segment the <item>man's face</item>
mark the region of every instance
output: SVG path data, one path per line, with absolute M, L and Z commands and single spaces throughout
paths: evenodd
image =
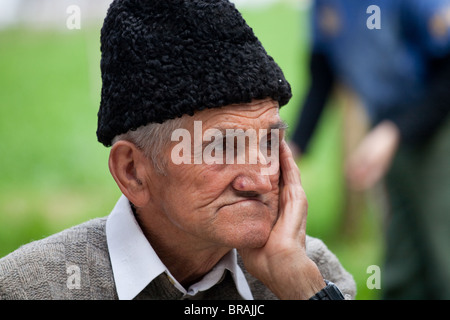
M 215 109 L 208 109 L 197 113 L 192 117 L 187 117 L 188 124 L 186 128 L 192 138 L 192 151 L 190 163 L 175 164 L 171 152 L 178 142 L 172 142 L 165 154 L 166 159 L 169 158 L 165 175 L 152 182 L 154 204 L 169 228 L 201 244 L 232 248 L 259 247 L 264 245 L 278 216 L 279 174 L 279 159 L 272 154 L 269 174 L 267 174 L 268 163 L 264 159 L 260 147 L 266 142 L 270 154 L 270 142 L 278 146 L 284 135 L 284 125 L 279 116 L 278 103 L 268 99 L 253 102 L 249 104 L 236 105 Z M 229 148 L 227 141 L 231 132 L 240 132 L 246 132 L 250 129 L 256 132 L 258 144 L 253 146 L 248 139 L 245 144 L 246 162 L 238 164 L 236 159 L 238 155 L 234 154 L 234 163 L 230 163 L 230 155 L 225 155 Z M 198 142 L 199 124 L 201 124 L 202 135 L 210 129 L 223 134 L 222 139 L 220 135 L 211 140 L 202 141 L 200 154 L 216 156 L 223 144 L 223 162 L 208 163 L 202 160 L 202 155 L 195 162 L 193 158 L 199 155 L 199 148 L 195 149 L 194 144 Z M 249 154 L 256 149 L 258 156 L 258 161 L 250 161 Z M 211 152 L 211 146 L 218 147 Z M 197 123 L 197 133 L 193 131 Z M 209 147 L 208 152 L 204 151 Z

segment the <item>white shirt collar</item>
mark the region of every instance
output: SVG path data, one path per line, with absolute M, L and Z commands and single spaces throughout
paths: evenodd
M 184 294 L 188 296 L 192 296 L 201 291 L 207 290 L 220 280 L 225 269 L 229 270 L 236 285 L 237 290 L 244 299 L 252 300 L 253 296 L 243 273 L 237 262 L 237 254 L 235 249 L 231 250 L 228 254 L 224 256 L 214 268 L 198 282 L 194 284 L 187 290 L 174 278 L 155 252 L 145 236 L 135 218 L 128 200 L 123 194 L 108 217 L 106 224 L 106 231 L 107 243 L 118 296 L 120 300 L 130 300 L 137 296 L 145 287 L 159 275 L 164 272 L 168 275 L 174 286 Z

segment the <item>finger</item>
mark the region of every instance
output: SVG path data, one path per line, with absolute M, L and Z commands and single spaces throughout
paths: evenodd
M 282 178 L 284 183 L 285 184 L 301 185 L 300 173 L 291 151 L 286 143 L 283 139 L 280 146 L 280 162 Z
M 280 150 L 280 160 L 282 179 L 282 184 L 280 184 L 280 195 L 279 218 L 278 228 L 282 229 L 283 235 L 297 238 L 305 233 L 306 226 L 307 204 L 306 196 L 301 185 L 299 170 L 286 143 L 283 140 Z

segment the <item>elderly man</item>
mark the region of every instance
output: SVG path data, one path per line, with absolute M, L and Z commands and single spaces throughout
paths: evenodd
M 355 282 L 320 240 L 305 235 L 307 203 L 301 184 L 299 172 L 284 139 L 285 126 L 279 115 L 279 107 L 287 103 L 291 96 L 290 88 L 279 67 L 267 53 L 234 6 L 229 1 L 171 0 L 158 1 L 118 0 L 112 3 L 102 29 L 102 93 L 97 135 L 100 142 L 111 147 L 109 162 L 110 171 L 123 195 L 107 218 L 96 219 L 27 245 L 0 260 L 0 298 L 73 299 L 338 299 L 355 297 Z M 252 151 L 257 161 L 250 161 Z

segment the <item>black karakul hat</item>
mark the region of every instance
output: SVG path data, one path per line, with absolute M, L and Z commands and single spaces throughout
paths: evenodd
M 195 111 L 240 103 L 247 103 L 255 99 L 271 98 L 279 102 L 280 107 L 288 103 L 292 95 L 290 86 L 279 67 L 267 53 L 234 5 L 227 0 L 114 0 L 108 10 L 101 32 L 101 65 L 102 85 L 97 134 L 98 140 L 106 146 L 110 146 L 115 136 L 153 122 L 160 123 L 186 114 L 193 115 Z

